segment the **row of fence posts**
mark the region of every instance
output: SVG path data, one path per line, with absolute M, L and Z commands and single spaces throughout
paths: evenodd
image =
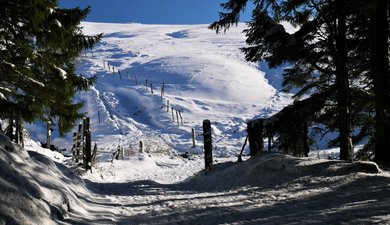
M 103 60 L 103 68 L 106 69 L 106 62 L 107 64 L 107 68 L 109 72 L 113 71 L 112 72 L 114 76 L 116 75 L 115 71 L 115 67 L 109 64 L 111 63 L 107 62 L 109 61 Z M 123 80 L 122 72 L 118 69 L 117 68 L 117 72 L 121 80 L 122 78 Z M 127 74 L 127 79 L 130 80 L 130 76 L 128 71 Z M 137 77 L 135 77 L 135 81 L 137 85 L 138 84 Z
M 250 156 L 256 155 L 258 151 L 263 151 L 263 145 L 262 132 L 263 126 L 262 121 L 256 121 L 254 122 L 248 122 L 248 137 L 250 149 Z M 205 167 L 208 168 L 212 166 L 212 145 L 211 128 L 211 124 L 210 120 L 203 120 L 203 125 L 204 149 L 205 159 Z M 166 106 L 166 110 L 168 113 L 171 109 L 172 121 L 177 122 L 178 126 L 183 125 L 183 118 L 180 110 L 173 109 L 175 108 L 169 105 L 171 101 L 167 100 Z M 115 158 L 118 159 L 120 155 L 123 159 L 123 149 L 119 145 L 117 151 L 113 153 L 113 159 Z M 145 88 L 150 90 L 151 94 L 154 94 L 153 84 L 147 78 L 145 81 Z M 115 76 L 115 67 L 111 65 L 108 61 L 103 60 L 103 65 L 106 69 L 106 61 L 109 72 L 112 71 Z M 191 129 L 192 139 L 192 147 L 195 148 L 196 147 L 195 136 L 196 136 L 194 127 Z M 163 83 L 161 87 L 161 91 L 160 94 L 163 98 L 165 94 L 165 83 Z M 143 150 L 143 144 L 140 140 L 140 152 L 144 151 Z M 122 75 L 120 70 L 116 70 L 119 75 L 120 79 L 122 79 Z M 99 123 L 101 122 L 100 117 L 100 111 L 98 111 L 98 119 Z M 136 76 L 134 78 L 137 86 L 138 84 L 138 80 Z M 128 71 L 127 73 L 127 78 L 130 79 Z
M 172 121 L 177 123 L 178 126 L 183 125 L 183 119 L 181 110 L 174 109 L 174 107 L 171 107 L 168 99 L 166 105 L 167 111 L 168 113 L 171 108 L 172 116 Z M 145 79 L 145 88 L 147 91 L 149 88 L 151 93 L 153 96 L 154 92 L 153 83 L 148 79 Z M 115 67 L 110 65 L 109 61 L 103 60 L 103 67 L 106 68 L 106 62 L 109 72 L 111 72 L 111 68 L 113 73 L 115 76 Z M 162 99 L 165 95 L 165 83 L 163 82 L 161 86 L 160 93 Z M 136 85 L 138 85 L 138 80 L 136 76 L 134 76 Z M 117 70 L 120 77 L 122 80 L 122 76 L 120 70 Z M 100 124 L 100 111 L 98 111 L 99 122 Z M 130 79 L 129 74 L 127 71 L 127 78 Z

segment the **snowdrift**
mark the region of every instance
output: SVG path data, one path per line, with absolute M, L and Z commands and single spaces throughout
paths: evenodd
M 86 193 L 84 181 L 77 176 L 69 169 L 62 164 L 54 161 L 51 159 L 59 159 L 60 154 L 46 149 L 41 148 L 35 143 L 36 152 L 28 152 L 20 147 L 11 143 L 9 139 L 0 133 L 0 185 L 1 189 L 0 198 L 0 224 L 57 224 L 58 221 L 67 221 L 68 218 L 82 214 L 86 214 L 87 205 L 81 201 L 77 195 L 83 195 Z M 33 143 L 28 141 L 30 146 Z
M 252 185 L 264 187 L 268 187 L 290 182 L 295 179 L 308 176 L 318 177 L 331 176 L 339 176 L 358 173 L 378 174 L 382 172 L 374 162 L 361 162 L 361 161 L 350 163 L 341 161 L 310 158 L 301 158 L 279 153 L 273 153 L 263 152 L 243 162 L 230 162 L 217 164 L 208 169 L 203 170 L 193 177 L 186 180 L 187 184 L 191 186 L 195 185 L 199 187 L 217 188 L 224 189 L 228 188 L 248 185 Z

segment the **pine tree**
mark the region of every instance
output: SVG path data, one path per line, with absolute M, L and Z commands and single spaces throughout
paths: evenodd
M 296 87 L 301 88 L 295 96 L 296 100 L 305 95 L 311 98 L 314 93 L 336 93 L 327 95 L 320 114 L 313 113 L 312 123 L 322 123 L 332 132 L 337 126 L 341 136 L 331 143 L 340 145 L 340 159 L 349 159 L 352 155 L 352 125 L 356 126 L 359 132 L 353 139 L 354 143 L 370 136 L 367 147 L 375 146 L 375 160 L 390 162 L 390 152 L 388 148 L 390 140 L 390 116 L 388 39 L 390 9 L 388 0 L 363 1 L 337 0 L 330 1 L 316 0 L 304 0 L 300 1 L 290 0 L 276 1 L 253 1 L 256 7 L 253 12 L 253 16 L 246 33 L 249 46 L 243 49 L 248 61 L 266 60 L 272 68 L 288 62 L 292 66 L 284 71 L 284 91 Z M 229 0 L 223 7 L 226 12 L 220 14 L 220 20 L 214 23 L 210 27 L 218 32 L 238 22 L 240 12 L 244 9 L 248 1 Z M 293 34 L 287 34 L 280 23 L 283 19 L 299 27 L 298 31 Z
M 337 126 L 340 133 L 338 140 L 340 145 L 341 159 L 350 158 L 352 147 L 349 90 L 349 78 L 346 59 L 347 53 L 346 1 L 342 0 L 330 1 L 254 1 L 256 7 L 253 12 L 253 19 L 249 24 L 249 28 L 245 30 L 249 47 L 243 48 L 247 60 L 253 61 L 266 60 L 272 68 L 288 63 L 293 66 L 285 71 L 284 84 L 287 90 L 297 86 L 302 89 L 294 96 L 298 99 L 304 95 L 316 93 L 329 93 L 326 100 L 334 107 L 322 106 L 327 114 L 333 114 L 337 116 L 337 123 L 328 122 L 330 126 Z M 218 31 L 224 28 L 229 28 L 226 23 L 234 24 L 238 21 L 238 14 L 245 6 L 246 2 L 232 0 L 223 5 L 225 10 L 229 10 L 229 13 L 220 14 L 221 19 L 209 27 Z M 288 34 L 280 23 L 283 19 L 301 28 L 293 34 Z M 335 91 L 336 95 L 330 94 L 331 89 Z M 295 131 L 300 127 L 290 127 Z
M 90 81 L 76 74 L 73 62 L 83 49 L 90 48 L 100 39 L 101 35 L 93 36 L 84 36 L 79 25 L 81 20 L 85 18 L 90 9 L 61 9 L 57 7 L 57 0 L 22 0 L 20 1 L 1 1 L 0 16 L 0 73 L 1 77 L 0 84 L 0 118 L 14 118 L 28 122 L 39 120 L 46 121 L 54 119 L 59 120 L 61 133 L 70 129 L 72 123 L 84 114 L 77 112 L 81 107 L 81 103 L 73 103 L 74 91 L 86 89 Z
M 389 48 L 389 17 L 388 12 L 389 4 L 388 0 L 372 0 L 372 9 L 370 13 L 371 40 L 371 68 L 374 87 L 375 101 L 375 124 L 376 122 L 375 131 L 375 161 L 384 162 L 390 163 L 390 152 L 389 148 L 390 144 L 390 93 L 389 54 L 388 52 Z

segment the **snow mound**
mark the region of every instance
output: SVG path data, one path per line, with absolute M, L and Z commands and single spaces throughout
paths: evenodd
M 266 186 L 274 186 L 280 184 L 291 182 L 292 180 L 307 176 L 314 176 L 318 177 L 331 176 L 339 176 L 356 173 L 369 173 L 374 174 L 382 172 L 374 162 L 359 162 L 350 163 L 341 161 L 327 160 L 312 158 L 303 158 L 295 157 L 279 153 L 268 153 L 264 152 L 242 163 L 232 162 L 217 164 L 208 169 L 203 170 L 193 177 L 186 180 L 186 184 L 217 188 L 226 188 L 230 186 L 234 187 L 247 185 Z
M 0 224 L 58 224 L 54 221 L 65 220 L 73 213 L 83 211 L 79 206 L 84 206 L 78 199 L 73 190 L 77 190 L 82 190 L 84 185 L 82 180 L 73 175 L 73 173 L 63 165 L 55 163 L 48 157 L 37 152 L 31 152 L 30 156 L 26 151 L 18 146 L 12 144 L 6 136 L 0 133 L 0 185 L 1 189 L 0 200 Z M 2 147 L 12 145 L 14 150 L 10 150 Z

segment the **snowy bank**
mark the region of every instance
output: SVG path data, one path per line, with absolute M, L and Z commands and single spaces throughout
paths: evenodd
M 319 160 L 312 158 L 297 158 L 276 153 L 262 154 L 241 163 L 233 162 L 216 164 L 209 170 L 200 171 L 194 176 L 177 183 L 171 172 L 161 173 L 158 164 L 166 167 L 166 171 L 179 169 L 173 163 L 181 165 L 180 169 L 196 172 L 199 168 L 181 159 L 171 158 L 172 165 L 163 164 L 164 159 L 158 159 L 155 154 L 143 155 L 145 163 L 159 162 L 154 166 L 144 170 L 147 180 L 136 179 L 130 175 L 126 181 L 116 181 L 101 179 L 93 180 L 103 171 L 95 170 L 95 176 L 83 175 L 89 179 L 84 181 L 73 172 L 74 168 L 66 168 L 62 163 L 53 161 L 49 156 L 53 154 L 50 150 L 38 149 L 29 153 L 13 145 L 1 134 L 0 157 L 0 224 L 163 224 L 290 224 L 294 223 L 315 224 L 370 224 L 377 223 L 384 224 L 390 222 L 390 176 L 388 172 L 380 171 L 374 163 L 357 162 L 352 164 L 338 161 Z M 126 162 L 115 161 L 110 165 L 122 169 Z M 168 181 L 172 179 L 171 183 L 161 184 L 152 179 Z M 152 173 L 157 173 L 160 177 L 152 177 Z M 117 176 L 125 176 L 123 171 Z M 193 160 L 201 162 L 198 158 Z

